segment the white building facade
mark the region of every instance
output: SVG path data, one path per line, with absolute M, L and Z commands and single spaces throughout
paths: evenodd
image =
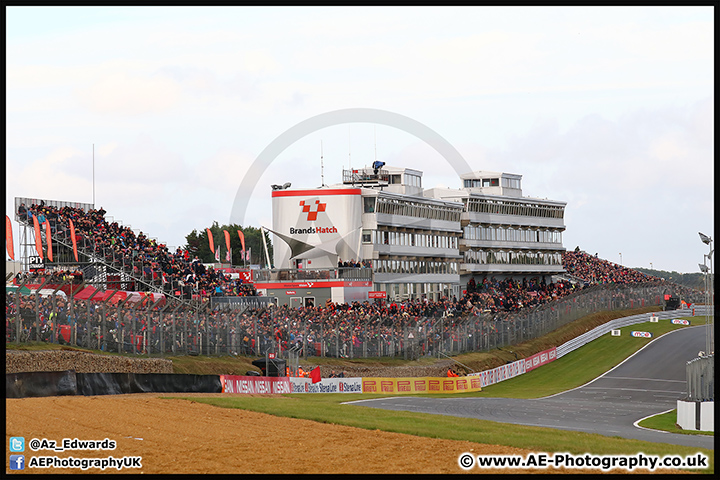
M 272 192 L 273 224 L 269 231 L 273 234 L 274 270 L 256 275 L 256 287 L 262 292 L 292 305 L 318 304 L 328 300 L 333 302 L 385 298 L 395 300 L 425 298 L 432 300 L 460 295 L 471 277 L 493 276 L 497 278 L 552 275 L 563 273 L 561 258 L 564 209 L 566 204 L 561 202 L 522 197 L 521 176 L 507 173 L 473 172 L 461 176 L 462 189 L 437 188 L 423 189 L 421 172 L 415 169 L 386 167 L 344 170 L 342 184 L 311 189 L 278 188 Z M 342 268 L 346 262 L 361 266 L 357 268 Z

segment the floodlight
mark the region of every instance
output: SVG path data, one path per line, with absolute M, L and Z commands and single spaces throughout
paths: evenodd
M 698 264 L 700 268 L 701 272 L 706 273 L 708 272 L 708 267 L 706 265 L 702 264 Z
M 700 237 L 701 241 L 706 244 L 710 244 L 712 240 L 711 238 L 707 236 L 700 232 L 698 232 Z
M 286 182 L 282 187 L 284 189 L 290 188 L 291 184 L 290 182 Z

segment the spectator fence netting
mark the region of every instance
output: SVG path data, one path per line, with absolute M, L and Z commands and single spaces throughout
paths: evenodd
M 369 304 L 356 304 L 350 309 L 320 314 L 314 309 L 279 307 L 256 301 L 244 304 L 234 303 L 211 308 L 210 302 L 192 304 L 169 301 L 162 306 L 148 302 L 78 300 L 58 289 L 64 285 L 53 285 L 54 294 L 29 293 L 20 282 L 13 291 L 6 291 L 6 342 L 47 342 L 112 352 L 160 356 L 196 354 L 207 355 L 243 355 L 262 356 L 271 351 L 281 358 L 287 358 L 287 350 L 294 347 L 303 358 L 312 356 L 356 358 L 397 357 L 410 360 L 425 356 L 452 355 L 503 348 L 542 336 L 575 320 L 593 313 L 663 305 L 665 285 L 647 284 L 607 284 L 588 287 L 540 306 L 513 311 L 467 315 L 451 306 L 434 316 L 410 315 L 400 309 L 391 315 L 383 314 Z

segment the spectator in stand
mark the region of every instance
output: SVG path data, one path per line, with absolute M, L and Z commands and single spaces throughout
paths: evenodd
M 18 209 L 18 214 L 20 221 L 26 221 L 28 218 L 28 214 L 27 209 L 24 203 L 21 203 Z

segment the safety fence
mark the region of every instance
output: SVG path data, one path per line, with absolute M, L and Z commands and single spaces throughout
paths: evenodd
M 60 285 L 42 295 L 39 291 L 22 293 L 22 285 L 6 295 L 6 342 L 51 342 L 111 352 L 164 356 L 169 355 L 264 355 L 270 352 L 281 358 L 287 358 L 289 349 L 304 357 L 315 356 L 353 358 L 398 357 L 413 359 L 423 356 L 455 355 L 463 352 L 491 350 L 517 344 L 546 334 L 570 322 L 592 313 L 662 305 L 666 285 L 630 285 L 600 285 L 584 289 L 541 306 L 525 310 L 468 316 L 449 304 L 436 316 L 413 316 L 399 310 L 393 314 L 383 313 L 368 305 L 364 312 L 339 310 L 336 314 L 320 316 L 313 310 L 261 305 L 256 307 L 226 305 L 213 309 L 208 302 L 192 307 L 170 301 L 164 305 L 118 300 L 111 296 L 99 301 L 78 300 L 63 292 Z
M 625 317 L 610 321 L 574 338 L 571 340 L 557 347 L 557 357 L 559 358 L 572 351 L 604 335 L 613 330 L 640 323 L 690 316 L 702 316 L 711 311 L 711 309 L 703 305 L 699 305 L 691 308 L 666 311 L 641 314 Z

